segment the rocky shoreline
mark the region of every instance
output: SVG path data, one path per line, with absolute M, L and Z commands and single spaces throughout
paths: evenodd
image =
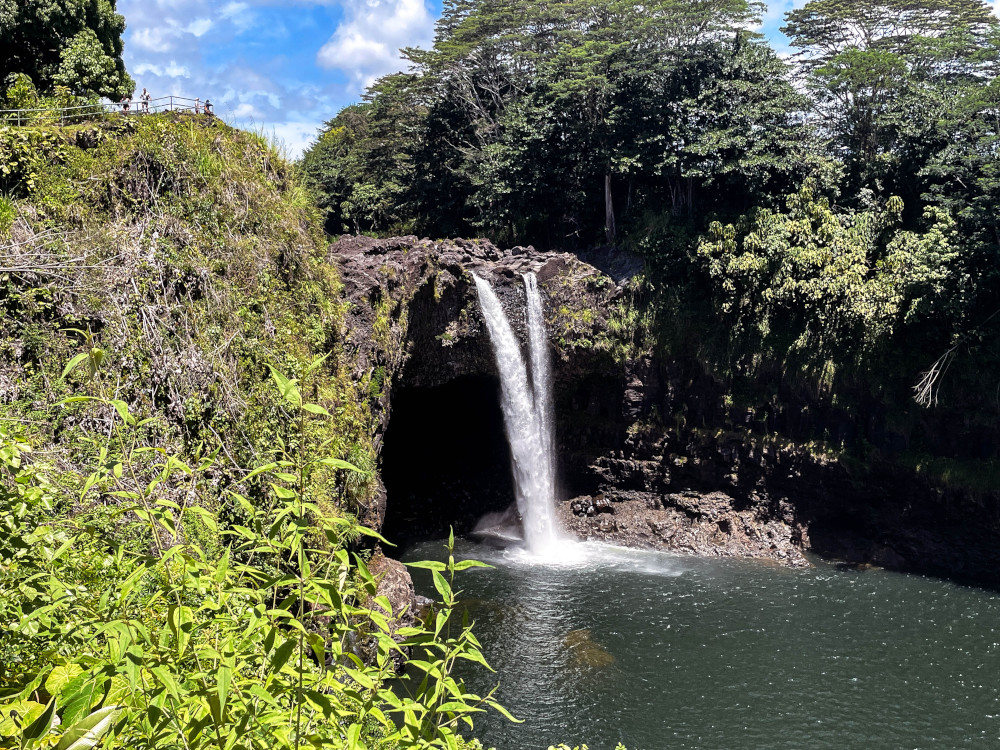
M 597 541 L 620 546 L 659 550 L 708 557 L 735 557 L 770 561 L 789 567 L 807 567 L 811 565 L 803 553 L 802 531 L 781 519 L 770 518 L 753 510 L 736 511 L 734 499 L 721 492 L 703 494 L 690 491 L 661 496 L 650 494 L 625 501 L 613 502 L 603 495 L 579 497 L 557 504 L 559 518 L 564 529 L 582 541 Z

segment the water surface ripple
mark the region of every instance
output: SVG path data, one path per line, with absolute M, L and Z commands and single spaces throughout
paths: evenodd
M 460 540 L 457 555 L 481 559 L 497 567 L 460 574 L 458 586 L 496 676 L 481 671 L 467 675 L 471 688 L 487 690 L 500 679 L 499 700 L 525 722 L 516 726 L 495 715 L 477 720 L 475 735 L 499 750 L 531 750 L 561 741 L 587 742 L 592 750 L 612 749 L 619 740 L 631 750 L 766 748 L 770 750 L 1000 748 L 1000 596 L 937 580 L 878 571 L 846 571 L 820 561 L 814 569 L 789 570 L 753 562 L 701 559 L 589 546 L 543 561 L 512 551 L 501 552 Z M 443 558 L 443 546 L 436 541 L 409 550 L 404 559 Z M 429 595 L 433 588 L 414 570 L 418 590 Z

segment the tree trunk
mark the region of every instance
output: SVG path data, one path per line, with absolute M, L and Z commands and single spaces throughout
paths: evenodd
M 615 218 L 611 188 L 611 175 L 606 173 L 605 180 L 605 226 L 607 242 L 610 245 L 614 245 L 616 236 Z

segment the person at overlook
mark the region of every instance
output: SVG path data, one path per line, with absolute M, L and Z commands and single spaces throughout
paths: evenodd
M 121 106 L 123 115 L 128 115 L 131 103 L 131 99 L 129 95 L 124 95 L 120 101 Z
M 206 115 L 213 116 L 214 114 L 213 106 L 210 100 L 206 99 L 204 106 L 204 111 Z
M 146 88 L 144 87 L 140 96 L 141 106 L 143 114 L 149 114 L 149 104 L 151 100 L 151 96 L 148 92 Z

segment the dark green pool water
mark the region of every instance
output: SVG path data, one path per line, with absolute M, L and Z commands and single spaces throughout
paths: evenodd
M 857 749 L 1000 748 L 1000 595 L 941 581 L 879 571 L 845 571 L 823 562 L 808 570 L 788 570 L 752 562 L 702 559 L 594 547 L 580 558 L 543 562 L 459 540 L 456 556 L 481 559 L 497 567 L 459 573 L 458 585 L 496 675 L 480 671 L 467 675 L 470 686 L 483 691 L 500 679 L 499 700 L 525 723 L 516 726 L 495 715 L 477 720 L 475 735 L 498 750 L 535 750 L 556 742 L 588 743 L 592 750 L 612 750 L 619 740 L 631 750 L 704 749 L 846 750 Z M 406 551 L 405 560 L 443 558 L 443 543 L 426 543 Z M 431 595 L 430 582 L 414 570 L 418 591 Z

